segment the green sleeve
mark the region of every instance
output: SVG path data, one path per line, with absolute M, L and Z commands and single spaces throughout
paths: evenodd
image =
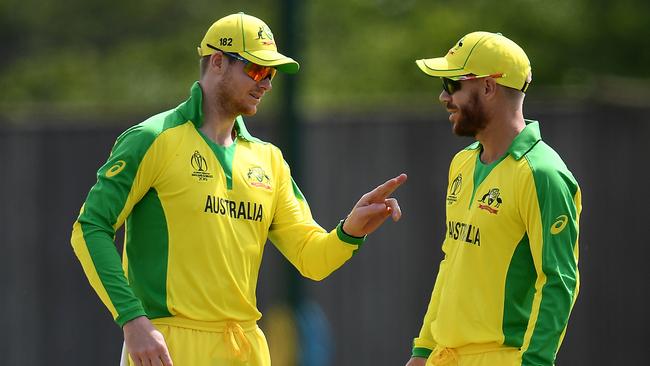
M 145 194 L 149 188 L 148 182 L 140 179 L 136 182 L 136 177 L 142 160 L 155 138 L 154 132 L 138 124 L 126 131 L 118 138 L 107 161 L 97 172 L 97 181 L 90 191 L 74 227 L 71 241 L 74 249 L 91 284 L 120 326 L 132 319 L 146 314 L 140 301 L 134 294 L 129 285 L 121 265 L 120 257 L 114 243 L 115 232 L 122 225 L 138 198 Z
M 526 156 L 531 169 L 533 184 L 529 184 L 526 203 L 522 204 L 533 260 L 537 274 L 532 312 L 522 347 L 522 366 L 540 365 L 552 366 L 566 329 L 570 313 L 578 293 L 579 282 L 578 267 L 578 247 L 579 217 L 581 209 L 581 197 L 580 190 L 574 178 L 556 154 L 550 149 L 535 149 Z

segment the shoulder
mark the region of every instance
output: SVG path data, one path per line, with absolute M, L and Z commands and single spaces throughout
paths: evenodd
M 559 188 L 563 187 L 567 188 L 574 193 L 578 188 L 578 184 L 575 178 L 558 153 L 543 141 L 539 141 L 525 156 L 525 162 L 532 175 L 533 179 L 538 190 L 547 190 L 553 188 Z
M 142 122 L 135 125 L 124 131 L 117 139 L 115 145 L 116 147 L 121 145 L 128 144 L 129 147 L 136 149 L 139 147 L 145 149 L 149 147 L 164 131 L 181 125 L 185 122 L 180 114 L 175 110 L 169 110 L 150 117 Z
M 469 159 L 476 159 L 476 155 L 480 148 L 480 143 L 477 141 L 457 152 L 452 159 L 452 166 L 461 162 L 463 162 Z

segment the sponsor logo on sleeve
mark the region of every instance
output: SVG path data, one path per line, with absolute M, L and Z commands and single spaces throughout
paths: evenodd
M 556 235 L 562 232 L 566 226 L 568 222 L 568 218 L 567 215 L 560 215 L 554 220 L 556 220 L 551 226 L 550 230 L 551 234 Z
M 126 162 L 123 160 L 119 160 L 106 171 L 105 176 L 109 178 L 115 176 L 121 172 L 126 166 Z

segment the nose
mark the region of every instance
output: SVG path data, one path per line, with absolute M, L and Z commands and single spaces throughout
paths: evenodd
M 272 84 L 270 78 L 267 77 L 258 82 L 259 87 L 263 89 L 266 92 L 271 90 L 272 88 Z
M 439 96 L 439 101 L 444 104 L 449 103 L 451 100 L 451 95 L 450 95 L 444 90 L 443 89 Z

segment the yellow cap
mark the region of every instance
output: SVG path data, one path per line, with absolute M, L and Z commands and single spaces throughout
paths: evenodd
M 256 64 L 264 66 L 272 66 L 283 72 L 290 73 L 296 73 L 299 68 L 298 62 L 279 53 L 271 30 L 263 21 L 255 17 L 240 12 L 222 18 L 213 23 L 206 33 L 198 48 L 199 56 L 207 56 L 216 52 L 215 48 L 226 52 L 235 53 Z
M 532 79 L 530 61 L 522 48 L 512 41 L 499 33 L 481 32 L 468 33 L 453 46 L 444 57 L 417 60 L 416 63 L 423 72 L 431 76 L 454 78 L 469 74 L 480 76 L 498 74 L 503 74 L 494 80 L 499 84 L 525 92 Z

